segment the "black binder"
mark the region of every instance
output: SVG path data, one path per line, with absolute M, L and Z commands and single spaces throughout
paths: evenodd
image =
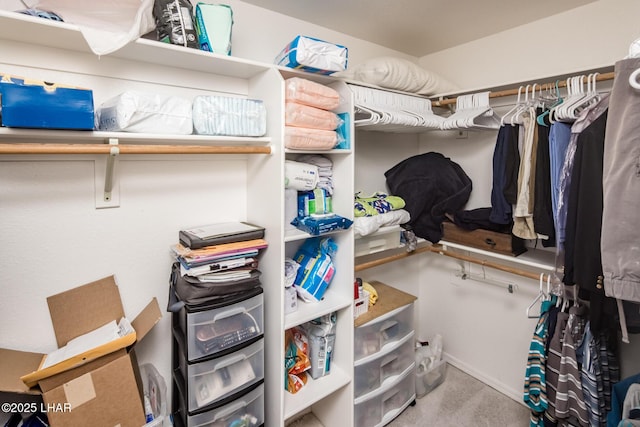
M 179 231 L 179 240 L 182 245 L 191 249 L 199 249 L 204 247 L 234 242 L 244 241 L 264 238 L 265 228 L 245 222 L 227 222 L 225 223 L 218 223 L 195 227 Z

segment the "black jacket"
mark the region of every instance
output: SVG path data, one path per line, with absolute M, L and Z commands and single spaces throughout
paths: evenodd
M 424 154 L 413 156 L 404 160 L 385 172 L 386 182 L 391 194 L 402 197 L 406 204 L 405 209 L 410 213 L 411 219 L 407 225 L 414 231 L 416 235 L 436 244 L 442 238 L 442 223 L 446 213 L 452 214 L 464 207 L 469 198 L 472 188 L 472 181 L 458 164 L 439 153 L 429 152 Z

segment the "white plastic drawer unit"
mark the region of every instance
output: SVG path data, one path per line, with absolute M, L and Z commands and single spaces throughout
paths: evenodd
M 187 425 L 184 427 L 217 427 L 240 426 L 259 426 L 264 424 L 264 385 L 260 384 L 259 386 L 233 401 L 225 405 L 207 412 L 187 417 Z
M 354 411 L 355 423 L 355 427 L 378 427 L 386 425 L 404 410 L 415 398 L 415 363 L 412 363 L 401 375 L 396 381 L 387 383 L 375 392 L 366 395 L 360 398 L 355 399 Z
M 355 390 L 354 393 L 356 398 L 360 397 L 372 392 L 397 378 L 401 374 L 415 362 L 414 339 L 414 333 L 409 333 L 395 348 L 387 347 L 384 352 L 375 355 L 375 357 L 370 357 L 362 359 L 355 364 L 354 383 Z
M 408 304 L 375 319 L 355 329 L 354 357 L 356 361 L 382 351 L 385 346 L 393 346 L 413 331 L 413 304 Z
M 385 250 L 396 249 L 401 246 L 401 228 L 398 226 L 390 226 L 386 227 L 382 227 L 374 233 L 363 236 L 357 236 L 355 240 L 354 256 L 358 257 L 383 251 Z
M 180 370 L 188 391 L 188 411 L 191 412 L 229 398 L 233 395 L 239 393 L 264 379 L 264 340 L 262 339 L 250 345 L 227 355 L 202 362 L 190 364 L 180 359 Z
M 184 307 L 178 317 L 178 329 L 183 335 L 181 339 L 186 340 L 187 354 L 183 355 L 190 361 L 202 360 L 222 352 L 230 352 L 236 347 L 255 339 L 263 334 L 263 296 L 261 287 L 257 289 L 260 293 L 242 301 L 215 305 L 195 308 Z

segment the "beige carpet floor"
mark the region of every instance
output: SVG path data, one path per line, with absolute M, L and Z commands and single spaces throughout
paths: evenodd
M 529 411 L 523 404 L 515 401 L 451 365 L 448 365 L 445 381 L 425 396 L 416 400 L 416 405 L 407 407 L 401 414 L 387 425 L 393 427 L 423 426 L 436 427 L 528 427 Z M 301 417 L 288 423 L 287 427 L 323 427 L 311 412 Z

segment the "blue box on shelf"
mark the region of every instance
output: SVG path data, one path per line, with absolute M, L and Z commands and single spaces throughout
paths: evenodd
M 0 124 L 5 127 L 56 129 L 87 130 L 94 130 L 94 107 L 92 90 L 34 80 L 30 80 L 0 73 Z

